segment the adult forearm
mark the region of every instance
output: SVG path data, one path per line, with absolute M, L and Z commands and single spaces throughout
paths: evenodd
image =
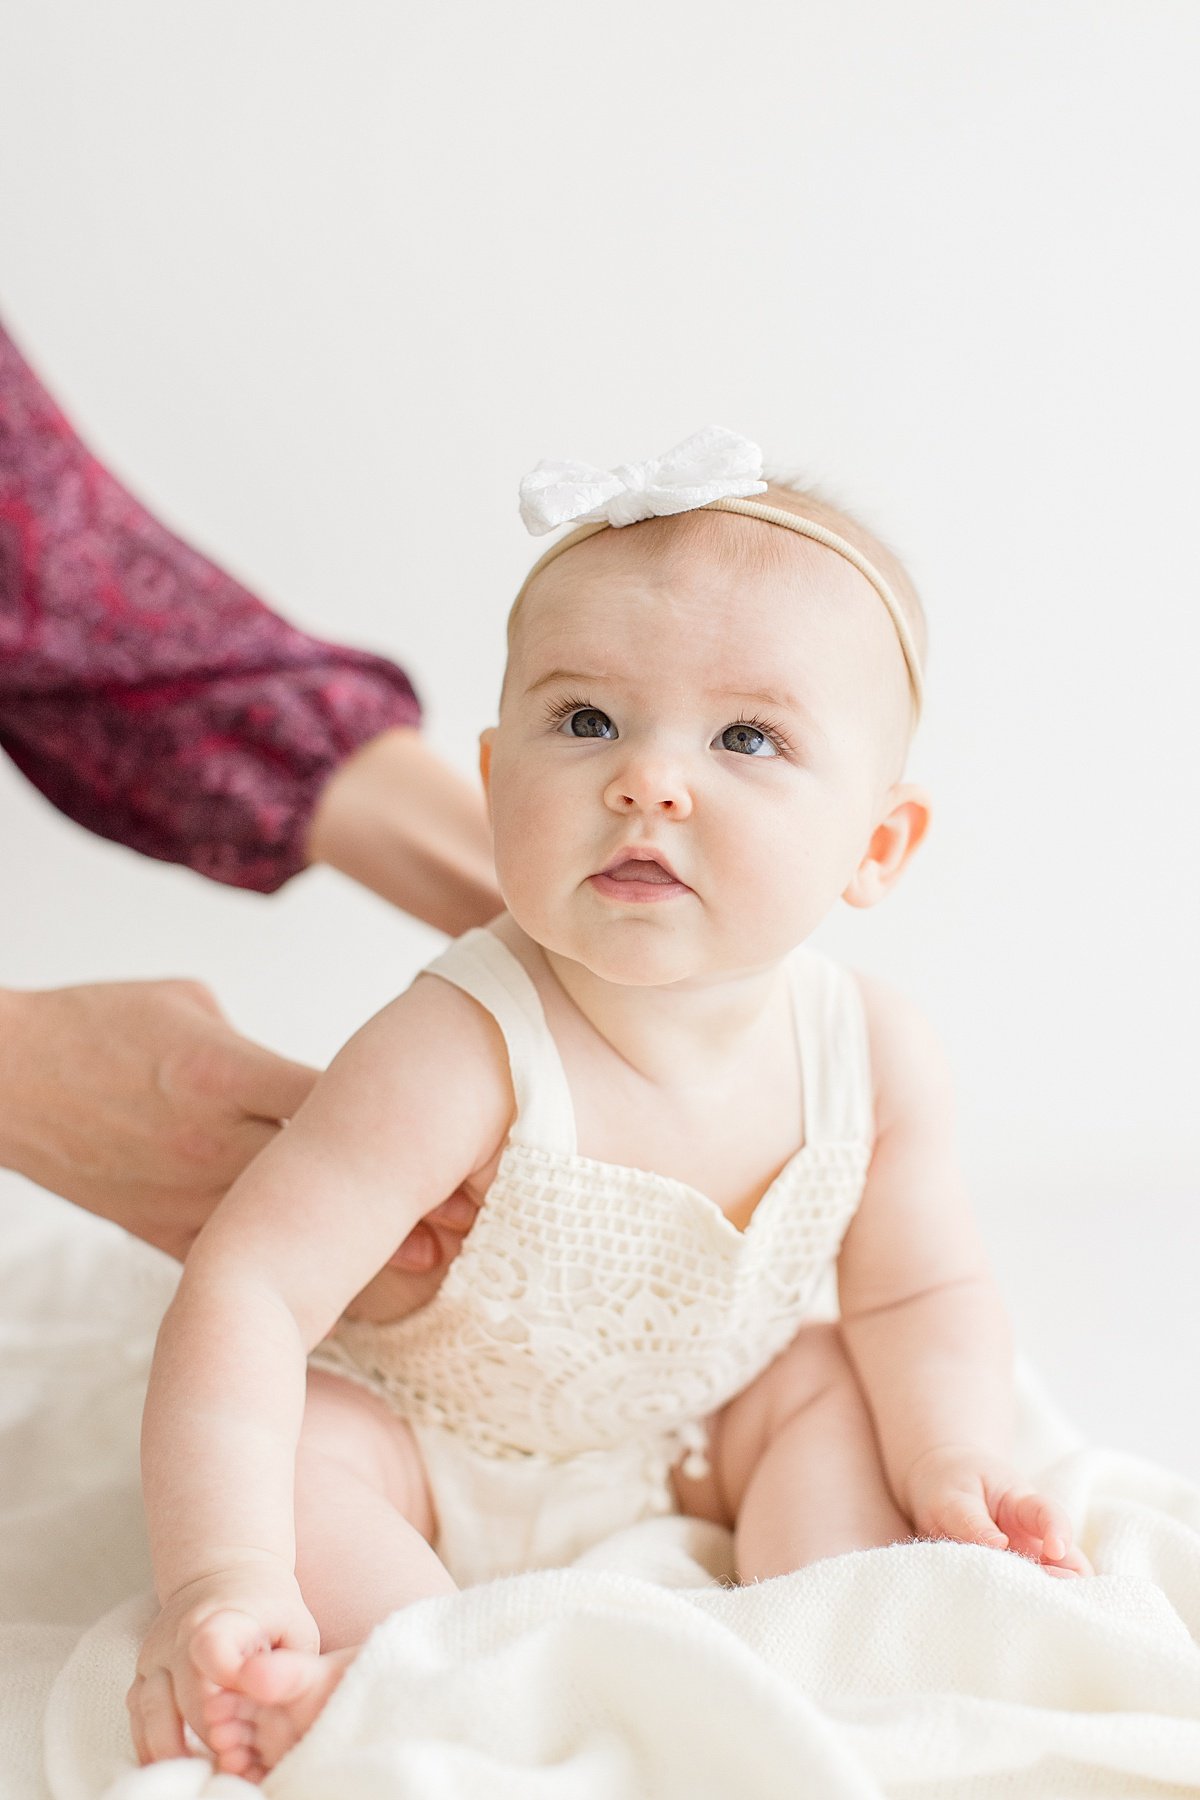
M 268 1557 L 294 1567 L 294 1462 L 305 1397 L 305 1348 L 297 1322 L 281 1298 L 259 1279 L 243 1275 L 225 1259 L 206 1259 L 196 1250 L 159 1334 L 143 1422 L 142 1445 L 143 1485 L 156 1587 L 162 1601 L 194 1581 L 249 1560 Z
M 297 629 L 215 563 L 168 531 L 93 457 L 0 325 L 0 534 L 8 567 L 0 585 L 0 746 L 53 805 L 88 829 L 147 855 L 184 864 L 216 881 L 271 892 L 305 866 L 305 841 L 319 793 L 352 752 L 392 727 L 416 725 L 421 706 L 406 673 L 384 657 L 321 640 Z
M 21 1009 L 22 995 L 7 989 L 0 989 L 0 1167 L 21 1171 L 22 1158 L 18 1132 L 18 1104 L 16 1090 L 16 1071 L 21 1033 Z
M 1005 1309 L 990 1278 L 983 1276 L 939 1287 L 900 1304 L 842 1320 L 843 1336 L 872 1413 L 887 1480 L 896 1501 L 907 1510 L 910 1472 L 921 1457 L 942 1446 L 970 1447 L 992 1456 L 1008 1457 L 1013 1433 L 1012 1333 Z
M 314 814 L 308 841 L 309 861 L 328 863 L 399 907 L 453 936 L 493 918 L 504 906 L 496 884 L 490 836 L 482 792 L 434 753 L 414 730 L 396 729 L 382 734 L 352 757 L 329 779 Z

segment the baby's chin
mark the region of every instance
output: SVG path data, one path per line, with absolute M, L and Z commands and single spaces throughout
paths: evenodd
M 717 974 L 693 930 L 672 928 L 671 924 L 647 911 L 591 918 L 548 917 L 536 908 L 526 910 L 509 898 L 509 911 L 521 929 L 547 952 L 578 964 L 600 980 L 624 987 L 659 987 Z

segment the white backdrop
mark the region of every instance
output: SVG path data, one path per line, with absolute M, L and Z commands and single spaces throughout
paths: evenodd
M 1018 0 L 966 8 L 950 0 L 764 0 L 748 11 L 697 0 L 415 5 L 406 0 L 7 1 L 0 75 L 0 303 L 25 349 L 93 445 L 142 498 L 305 627 L 403 659 L 426 699 L 431 740 L 466 770 L 495 701 L 506 603 L 534 552 L 515 515 L 516 481 L 541 455 L 576 454 L 604 464 L 655 454 L 709 419 L 737 428 L 862 512 L 907 555 L 932 615 L 931 700 L 912 766 L 936 795 L 935 832 L 902 890 L 880 911 L 831 917 L 819 942 L 923 998 L 960 1068 L 962 1151 L 1024 1348 L 1086 1432 L 1200 1475 L 1192 1412 L 1175 1401 L 1200 1361 L 1193 1288 L 1200 1247 L 1200 1143 L 1196 1123 L 1197 660 L 1196 489 L 1200 11 L 1191 0 Z M 314 871 L 271 900 L 236 893 L 90 838 L 55 814 L 4 764 L 0 769 L 0 980 L 17 986 L 186 971 L 208 979 L 241 1027 L 292 1054 L 323 1060 L 441 941 L 334 875 Z

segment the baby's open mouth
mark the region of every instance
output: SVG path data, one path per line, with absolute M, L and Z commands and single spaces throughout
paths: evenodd
M 612 880 L 651 883 L 672 883 L 677 879 L 655 861 L 629 859 L 603 872 Z
M 638 845 L 616 850 L 608 866 L 590 878 L 592 888 L 612 901 L 638 907 L 654 903 L 663 903 L 684 898 L 692 891 L 676 874 L 667 862 L 652 847 Z

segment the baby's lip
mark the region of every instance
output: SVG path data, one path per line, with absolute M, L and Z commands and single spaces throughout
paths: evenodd
M 611 875 L 630 861 L 652 863 L 660 867 L 671 880 L 685 885 L 661 852 L 649 846 L 643 845 L 627 846 L 615 853 L 600 873 L 604 875 Z

